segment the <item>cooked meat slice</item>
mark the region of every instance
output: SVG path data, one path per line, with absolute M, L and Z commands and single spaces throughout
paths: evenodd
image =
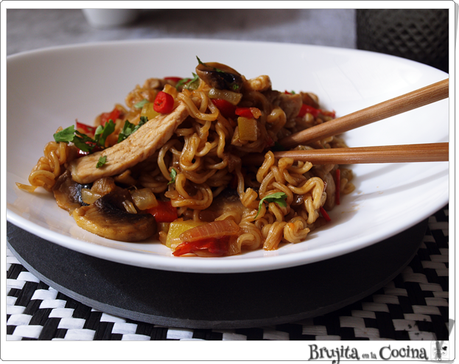
M 308 92 L 301 92 L 302 100 L 304 104 L 311 106 L 317 109 L 321 108 L 318 102 L 318 97 L 314 93 Z
M 143 213 L 128 213 L 123 205 L 127 201 L 131 201 L 130 193 L 126 190 L 120 189 L 116 190 L 100 198 L 90 205 L 78 208 L 73 211 L 73 216 L 78 226 L 90 232 L 109 239 L 129 242 L 145 240 L 155 234 L 157 230 L 155 218 L 151 214 Z
M 288 120 L 297 116 L 301 108 L 303 102 L 301 94 L 287 94 L 274 90 L 268 90 L 263 92 L 262 92 L 269 102 L 275 106 L 279 106 L 285 113 Z
M 176 128 L 186 119 L 189 114 L 185 104 L 181 103 L 169 114 L 162 114 L 149 121 L 145 124 L 136 132 L 123 141 L 107 149 L 76 159 L 69 164 L 68 168 L 72 175 L 73 181 L 84 184 L 92 182 L 102 177 L 106 177 L 116 175 L 121 173 L 127 169 L 146 159 L 169 140 Z M 106 162 L 101 168 L 95 168 L 99 160 L 102 156 L 106 156 Z
M 302 100 L 301 95 L 297 94 L 293 95 L 280 93 L 279 98 L 279 106 L 282 108 L 286 115 L 288 121 L 292 118 L 297 116 L 301 108 L 302 104 Z

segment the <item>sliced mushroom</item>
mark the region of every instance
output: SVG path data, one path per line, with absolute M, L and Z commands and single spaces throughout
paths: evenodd
M 331 171 L 335 171 L 334 166 L 335 165 L 329 164 L 328 165 L 314 166 L 314 173 L 318 176 L 324 181 L 326 186 L 325 191 L 327 194 L 327 198 L 324 207 L 327 211 L 332 209 L 335 205 L 336 187 L 334 179 Z
M 56 201 L 59 207 L 72 213 L 74 209 L 78 208 L 83 204 L 81 192 L 83 188 L 90 188 L 90 185 L 83 185 L 76 182 L 72 180 L 71 175 L 69 171 L 65 171 L 57 180 L 53 188 L 53 193 Z
M 132 202 L 130 194 L 127 190 L 117 188 L 116 190 L 100 198 L 90 205 L 78 208 L 73 211 L 73 216 L 78 226 L 90 232 L 109 239 L 128 242 L 141 241 L 150 237 L 157 232 L 157 227 L 155 219 L 151 214 L 145 213 L 128 213 L 123 205 L 127 202 Z
M 208 63 L 201 63 L 196 67 L 196 72 L 199 77 L 207 84 L 211 87 L 222 90 L 229 90 L 239 92 L 241 89 L 244 81 L 242 76 L 237 71 L 230 67 L 226 65 L 219 63 L 214 62 Z

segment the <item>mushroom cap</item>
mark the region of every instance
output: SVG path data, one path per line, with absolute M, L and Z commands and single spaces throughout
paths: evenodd
M 214 62 L 208 63 L 200 63 L 196 68 L 196 72 L 199 77 L 207 84 L 211 87 L 222 90 L 228 90 L 238 92 L 241 90 L 244 81 L 241 74 L 232 68 L 226 65 L 220 63 Z
M 124 207 L 123 202 L 127 201 L 131 201 L 130 193 L 126 190 L 118 188 L 112 192 L 100 198 L 90 205 L 78 208 L 73 211 L 73 216 L 78 226 L 88 231 L 103 237 L 114 240 L 131 242 L 144 240 L 150 237 L 156 233 L 157 227 L 155 219 L 151 214 L 145 213 L 128 213 Z

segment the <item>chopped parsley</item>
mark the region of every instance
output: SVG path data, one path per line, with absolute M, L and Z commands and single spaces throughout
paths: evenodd
M 105 148 L 105 143 L 106 139 L 110 134 L 114 132 L 115 128 L 114 122 L 110 119 L 104 126 L 100 125 L 96 128 L 94 139 L 74 129 L 76 128 L 73 125 L 54 134 L 54 138 L 56 142 L 64 142 L 66 143 L 73 142 L 76 147 L 85 152 L 92 152 L 94 148 L 103 149 Z
M 72 142 L 74 137 L 75 137 L 75 128 L 73 125 L 69 127 L 58 132 L 54 134 L 54 138 L 56 142 L 64 142 L 69 143 L 67 142 Z
M 91 153 L 96 150 L 102 150 L 106 148 L 105 145 L 107 137 L 115 131 L 115 124 L 111 118 L 104 126 L 100 125 L 96 128 L 94 138 L 92 138 L 76 130 L 74 125 L 68 127 L 58 132 L 53 135 L 56 142 L 63 142 L 68 143 L 72 142 L 80 151 Z M 148 121 L 147 117 L 141 115 L 139 125 L 135 125 L 126 120 L 122 130 L 118 137 L 118 143 L 122 141 L 136 131 Z M 106 156 L 102 156 L 99 160 L 95 168 L 99 168 L 105 164 L 107 160 Z
M 122 141 L 132 134 L 136 131 L 148 121 L 148 117 L 142 116 L 140 118 L 139 124 L 137 125 L 131 123 L 127 120 L 126 120 L 122 130 L 119 135 L 118 138 L 118 143 Z
M 96 128 L 94 139 L 97 145 L 102 148 L 105 148 L 105 142 L 107 137 L 115 131 L 115 124 L 111 118 L 104 126 L 100 125 Z
M 101 158 L 100 156 L 98 163 L 96 164 L 96 168 L 100 168 L 101 167 L 106 163 L 107 159 L 107 157 L 106 156 L 102 156 Z
M 287 195 L 283 192 L 277 192 L 270 195 L 266 196 L 262 199 L 260 201 L 257 214 L 256 213 L 255 219 L 256 219 L 259 213 L 264 202 L 274 202 L 278 204 L 278 205 L 282 207 L 286 207 L 287 205 L 286 201 Z
M 168 185 L 175 183 L 176 178 L 177 174 L 177 171 L 173 168 L 172 167 L 170 174 L 171 179 L 168 183 Z

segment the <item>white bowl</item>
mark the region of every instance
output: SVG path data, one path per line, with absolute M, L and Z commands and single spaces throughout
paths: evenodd
M 401 232 L 426 218 L 448 203 L 448 163 L 375 164 L 351 166 L 356 175 L 355 192 L 342 198 L 342 203 L 330 212 L 332 222 L 310 234 L 305 242 L 283 246 L 279 250 L 267 252 L 260 250 L 224 258 L 174 257 L 169 249 L 157 242 L 129 243 L 107 240 L 79 228 L 71 216 L 57 206 L 52 195 L 42 192 L 31 194 L 18 189 L 14 182 L 27 183 L 28 175 L 57 128 L 71 126 L 76 119 L 90 124 L 96 115 L 112 109 L 115 103 L 123 101 L 128 92 L 147 78 L 173 76 L 190 77 L 197 64 L 196 55 L 204 61 L 215 61 L 228 64 L 249 78 L 264 74 L 270 75 L 275 90 L 313 91 L 320 97 L 323 107 L 336 110 L 338 117 L 447 78 L 447 74 L 428 66 L 399 58 L 365 51 L 302 45 L 212 40 L 166 39 L 102 43 L 47 49 L 12 56 L 7 59 L 7 217 L 10 222 L 30 232 L 55 243 L 89 255 L 135 266 L 183 272 L 223 273 L 271 270 L 315 262 L 358 250 Z M 448 99 L 348 132 L 345 137 L 350 146 L 365 146 L 448 141 Z

